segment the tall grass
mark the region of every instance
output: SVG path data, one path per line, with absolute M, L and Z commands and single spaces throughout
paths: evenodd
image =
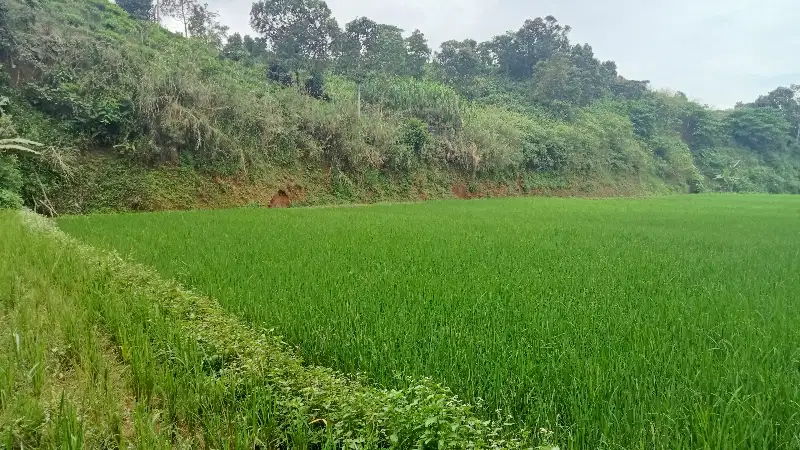
M 67 278 L 69 287 L 54 282 L 52 277 L 66 268 L 75 269 L 70 263 L 70 257 L 50 239 L 38 239 L 27 233 L 13 211 L 0 212 L 0 227 L 4 231 L 0 243 L 0 449 L 47 448 L 71 449 L 90 448 L 124 448 L 128 445 L 150 448 L 170 448 L 170 441 L 179 449 L 184 441 L 170 439 L 169 430 L 159 418 L 159 410 L 137 400 L 131 388 L 133 383 L 130 372 L 121 361 L 110 335 L 101 327 L 97 317 L 83 302 L 75 289 L 87 280 L 78 271 L 73 272 Z M 84 293 L 89 289 L 82 285 L 79 290 Z
M 116 249 L 218 299 L 228 308 L 258 326 L 276 329 L 310 361 L 350 372 L 363 372 L 379 385 L 404 386 L 403 376 L 431 376 L 451 387 L 459 395 L 512 413 L 526 425 L 554 430 L 554 440 L 571 448 L 798 448 L 800 442 L 800 309 L 796 304 L 800 290 L 800 200 L 790 197 L 738 196 L 704 196 L 635 200 L 518 199 L 286 211 L 241 210 L 63 218 L 60 226 L 91 243 Z

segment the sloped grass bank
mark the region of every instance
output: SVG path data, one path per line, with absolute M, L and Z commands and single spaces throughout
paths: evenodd
M 59 297 L 73 299 L 73 308 L 88 317 L 89 328 L 108 335 L 109 346 L 125 366 L 133 399 L 143 418 L 157 411 L 158 425 L 154 427 L 153 441 L 193 447 L 228 448 L 526 448 L 548 437 L 538 432 L 522 432 L 505 417 L 485 421 L 486 414 L 459 400 L 447 389 L 426 378 L 401 390 L 379 389 L 326 368 L 307 366 L 278 337 L 251 329 L 223 311 L 214 300 L 189 292 L 173 281 L 160 279 L 152 270 L 81 244 L 58 230 L 47 220 L 33 213 L 0 213 L 0 227 L 4 234 L 0 257 L 11 273 L 32 272 Z M 1 279 L 4 318 L 14 297 L 9 294 L 18 276 L 5 274 Z M 3 378 L 2 414 L 15 405 L 6 399 L 18 383 L 7 376 Z M 21 442 L 15 431 L 0 427 L 10 448 Z M 80 353 L 84 344 L 77 340 L 70 348 Z M 2 362 L 0 373 L 9 374 L 14 370 Z

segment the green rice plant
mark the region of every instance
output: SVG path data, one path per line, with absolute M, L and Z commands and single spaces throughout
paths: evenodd
M 476 407 L 475 412 L 488 420 L 498 412 L 516 427 L 540 435 L 540 442 L 574 448 L 800 448 L 800 309 L 796 304 L 800 287 L 800 199 L 787 196 L 704 195 L 687 197 L 601 200 L 526 198 L 344 208 L 269 210 L 254 209 L 65 217 L 58 222 L 63 229 L 93 245 L 117 251 L 214 298 L 253 327 L 279 332 L 311 364 L 362 375 L 367 382 L 391 389 L 415 389 L 409 380 L 430 377 Z M 452 417 L 429 416 L 422 424 L 453 424 Z M 419 409 L 406 404 L 403 414 L 424 414 Z
M 20 276 L 35 278 L 39 287 L 51 289 L 65 307 L 51 314 L 38 314 L 30 309 L 36 302 L 22 302 L 15 293 L 3 301 L 3 312 L 16 304 L 35 319 L 46 318 L 55 328 L 14 321 L 26 344 L 32 331 L 60 330 L 61 337 L 31 340 L 49 356 L 41 342 L 58 343 L 52 356 L 62 362 L 46 366 L 73 372 L 93 387 L 81 395 L 79 390 L 63 390 L 56 410 L 36 395 L 17 388 L 18 383 L 0 384 L 0 400 L 9 395 L 15 402 L 0 404 L 0 418 L 13 417 L 26 424 L 32 421 L 29 440 L 21 441 L 19 426 L 6 429 L 6 420 L 0 421 L 0 436 L 7 436 L 10 448 L 124 447 L 128 442 L 146 448 L 399 448 L 529 448 L 539 438 L 500 417 L 488 420 L 478 416 L 475 408 L 429 378 L 407 379 L 409 388 L 381 389 L 323 367 L 304 364 L 294 351 L 270 332 L 254 330 L 224 311 L 214 300 L 189 292 L 173 281 L 161 279 L 150 269 L 123 261 L 120 257 L 83 245 L 54 228 L 50 222 L 31 213 L 1 213 L 0 223 L 14 242 L 0 241 L 0 268 L 11 268 L 0 277 L 1 294 Z M 120 390 L 121 382 L 106 383 L 106 367 L 125 365 L 128 392 Z M 127 426 L 120 430 L 119 415 L 113 413 L 120 402 L 129 404 L 121 413 Z M 0 358 L 0 372 L 18 373 L 17 367 Z M 40 409 L 20 410 L 17 403 L 37 405 Z M 100 335 L 107 336 L 108 346 L 99 351 Z

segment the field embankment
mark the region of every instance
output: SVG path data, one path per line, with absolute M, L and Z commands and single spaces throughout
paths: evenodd
M 377 389 L 328 369 L 304 364 L 278 337 L 249 328 L 225 312 L 211 299 L 188 292 L 174 282 L 163 280 L 150 270 L 79 243 L 53 227 L 52 223 L 31 213 L 2 212 L 0 226 L 5 236 L 0 242 L 0 319 L 5 335 L 0 348 L 0 448 L 99 448 L 103 447 L 176 448 L 428 448 L 444 445 L 454 448 L 515 448 L 540 439 L 532 433 L 521 434 L 512 426 L 478 417 L 477 411 L 431 380 L 423 379 L 404 389 Z
M 605 181 L 542 177 L 534 174 L 508 178 L 502 177 L 471 181 L 458 173 L 432 170 L 421 170 L 407 176 L 376 173 L 372 176 L 335 174 L 316 169 L 278 169 L 252 177 L 203 173 L 187 168 L 168 166 L 153 168 L 132 164 L 122 159 L 98 153 L 87 153 L 74 162 L 79 169 L 46 195 L 48 207 L 59 214 L 89 212 L 188 210 L 230 208 L 246 206 L 275 208 L 305 206 L 419 201 L 456 198 L 463 199 L 538 195 L 547 196 L 642 196 L 669 192 L 663 186 L 642 184 L 621 179 Z

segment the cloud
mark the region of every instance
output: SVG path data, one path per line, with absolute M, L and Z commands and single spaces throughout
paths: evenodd
M 800 83 L 800 60 L 796 53 L 800 45 L 800 28 L 797 21 L 800 5 L 799 0 L 673 0 L 666 2 L 650 2 L 638 0 L 537 0 L 396 0 L 327 0 L 341 26 L 359 16 L 366 16 L 380 22 L 396 25 L 408 32 L 418 28 L 424 32 L 435 49 L 444 40 L 472 38 L 480 41 L 520 26 L 525 19 L 553 14 L 561 23 L 571 25 L 573 42 L 591 44 L 598 58 L 616 61 L 621 74 L 629 78 L 650 80 L 654 87 L 683 91 L 692 98 L 719 107 L 729 107 L 738 101 L 749 101 L 781 84 Z M 219 12 L 221 21 L 237 32 L 252 33 L 248 22 L 252 0 L 209 0 L 210 7 Z

